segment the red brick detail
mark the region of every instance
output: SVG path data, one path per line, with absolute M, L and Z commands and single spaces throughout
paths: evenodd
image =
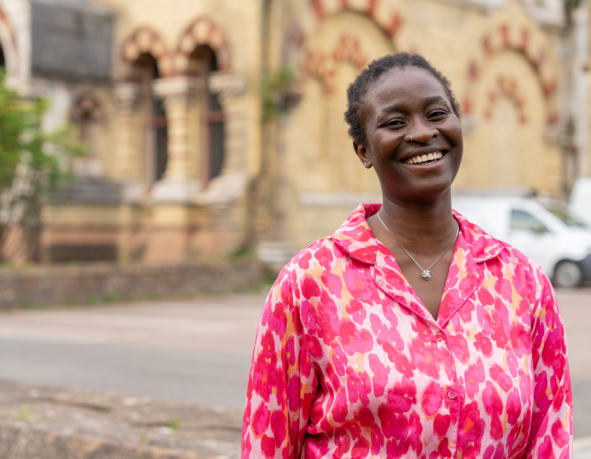
M 462 107 L 462 112 L 465 114 L 471 114 L 473 109 L 472 104 L 472 102 L 470 98 L 466 98 L 463 100 Z
M 476 62 L 472 61 L 470 64 L 469 69 L 469 79 L 472 81 L 477 80 L 479 76 L 479 70 L 478 65 Z
M 519 90 L 517 81 L 514 78 L 500 75 L 497 79 L 496 89 L 489 92 L 487 96 L 487 104 L 484 111 L 484 116 L 488 121 L 492 116 L 496 105 L 499 99 L 504 96 L 509 98 L 514 104 L 518 112 L 518 117 L 520 124 L 528 124 L 528 119 L 525 113 L 526 102 L 524 98 L 519 96 Z
M 543 50 L 543 49 L 539 51 L 538 55 L 533 63 L 534 67 L 539 71 L 539 69 L 541 69 L 544 64 L 546 59 L 546 55 L 545 50 Z
M 376 8 L 377 6 L 378 0 L 368 0 L 368 8 L 367 13 L 369 16 L 373 16 L 375 13 Z
M 552 97 L 557 91 L 557 84 L 556 80 L 553 80 L 553 81 L 545 83 L 543 86 L 543 92 L 545 97 L 548 98 Z
M 322 19 L 324 16 L 324 9 L 321 0 L 311 0 L 312 7 L 318 19 Z
M 215 21 L 211 18 L 207 16 L 201 16 L 189 24 L 186 28 L 183 34 L 179 38 L 176 53 L 182 55 L 189 56 L 197 46 L 206 45 L 210 47 L 216 54 L 217 63 L 219 71 L 229 71 L 231 66 L 230 63 L 230 51 L 227 36 L 224 29 Z M 207 24 L 207 35 L 202 39 L 196 36 L 194 32 L 198 23 L 203 23 Z M 182 51 L 181 44 L 188 38 L 192 44 L 192 51 Z M 218 42 L 212 42 L 215 35 L 223 38 Z M 180 73 L 184 73 L 184 69 L 176 69 Z
M 12 24 L 8 18 L 8 17 L 2 9 L 0 9 L 0 21 L 3 22 L 9 31 L 12 43 L 15 49 L 15 51 L 18 46 L 17 37 L 15 29 L 12 26 Z
M 359 38 L 356 36 L 348 34 L 343 34 L 335 45 L 332 50 L 326 53 L 319 51 L 306 51 L 302 67 L 304 73 L 321 81 L 326 94 L 330 94 L 334 93 L 334 79 L 337 73 L 339 64 L 346 62 L 351 62 L 360 72 L 368 63 L 368 59 L 361 49 Z
M 493 51 L 492 47 L 491 42 L 490 36 L 488 36 L 483 39 L 482 44 L 485 54 L 488 56 L 492 55 Z
M 402 25 L 402 21 L 399 15 L 395 14 L 392 19 L 388 28 L 386 32 L 387 34 L 390 38 L 394 38 Z
M 530 43 L 530 35 L 529 30 L 528 30 L 524 28 L 521 32 L 521 38 L 520 47 L 522 52 L 528 55 Z
M 127 39 L 123 41 L 121 49 L 122 57 L 123 61 L 129 64 L 133 64 L 140 55 L 144 53 L 150 53 L 155 59 L 157 61 L 167 55 L 168 53 L 166 46 L 158 33 L 145 25 L 135 30 Z M 149 42 L 146 47 L 140 43 L 140 36 L 142 36 L 146 34 L 149 38 Z M 137 53 L 133 55 L 127 55 L 126 50 L 130 47 L 135 47 Z
M 509 47 L 510 45 L 509 30 L 509 26 L 506 24 L 502 24 L 504 25 L 501 25 L 499 30 L 501 35 L 502 41 L 504 47 Z

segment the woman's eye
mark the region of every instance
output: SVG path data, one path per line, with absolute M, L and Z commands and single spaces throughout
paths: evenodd
M 386 123 L 386 126 L 390 126 L 395 127 L 401 126 L 405 124 L 403 120 L 395 119 L 396 120 L 392 120 Z
M 448 114 L 447 113 L 447 112 L 443 110 L 437 110 L 433 112 L 432 111 L 429 115 L 429 118 L 440 118 Z

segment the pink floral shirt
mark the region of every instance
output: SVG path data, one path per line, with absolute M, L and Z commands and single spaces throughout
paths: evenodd
M 266 301 L 256 338 L 244 417 L 242 458 L 471 458 L 502 459 L 509 458 L 569 459 L 572 446 L 572 398 L 564 328 L 550 282 L 538 266 L 512 247 L 493 238 L 455 212 L 461 229 L 455 248 L 437 320 L 427 310 L 404 277 L 390 251 L 374 237 L 365 219 L 380 209 L 380 205 L 361 205 L 331 237 L 323 238 L 298 254 L 281 272 Z

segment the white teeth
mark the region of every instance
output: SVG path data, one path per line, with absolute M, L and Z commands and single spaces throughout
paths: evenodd
M 406 163 L 411 164 L 419 164 L 424 163 L 430 161 L 435 161 L 440 159 L 443 157 L 443 153 L 439 152 L 435 152 L 433 153 L 426 154 L 419 156 L 415 156 L 405 161 Z

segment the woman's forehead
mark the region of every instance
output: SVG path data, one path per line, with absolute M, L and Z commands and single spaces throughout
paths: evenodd
M 427 70 L 415 67 L 392 68 L 382 75 L 373 85 L 368 92 L 368 102 L 374 101 L 380 105 L 385 102 L 390 103 L 394 101 L 401 103 L 406 102 L 410 103 L 424 101 L 431 102 L 437 99 L 443 99 L 449 102 L 447 93 L 442 83 L 433 75 Z

